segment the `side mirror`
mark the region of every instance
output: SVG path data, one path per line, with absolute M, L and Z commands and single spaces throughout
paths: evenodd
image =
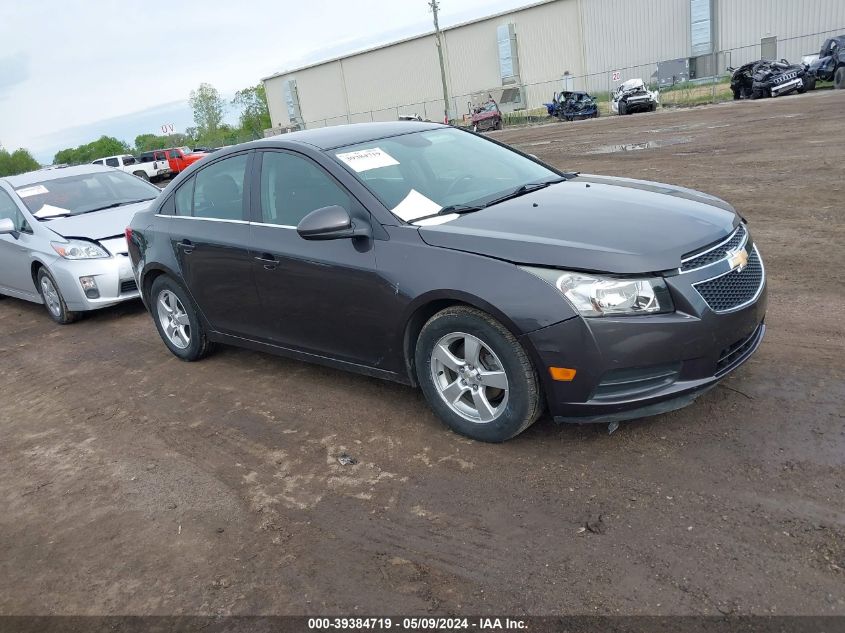
M 304 217 L 297 226 L 297 232 L 305 240 L 328 240 L 350 238 L 362 236 L 371 236 L 371 228 L 364 222 L 361 227 L 356 227 L 348 211 L 339 205 L 333 205 L 314 210 Z
M 11 234 L 16 240 L 19 236 L 19 232 L 16 228 L 14 223 L 12 219 L 8 218 L 0 219 L 0 235 L 5 234 Z

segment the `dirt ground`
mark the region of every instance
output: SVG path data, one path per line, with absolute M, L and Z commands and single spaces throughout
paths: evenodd
M 845 614 L 845 171 L 845 92 L 823 91 L 805 95 L 503 131 L 498 137 L 563 168 L 656 180 L 698 188 L 725 198 L 747 216 L 766 263 L 770 289 L 767 339 L 751 361 L 688 409 L 623 425 L 611 436 L 604 426 L 556 426 L 546 418 L 508 444 L 490 446 L 460 438 L 443 428 L 414 389 L 239 349 L 224 348 L 202 363 L 184 364 L 168 354 L 140 302 L 102 311 L 68 327 L 55 327 L 40 306 L 5 298 L 0 306 L 0 614 L 380 614 L 415 613 L 492 614 Z M 651 148 L 617 151 L 613 146 L 645 143 Z M 336 459 L 345 451 L 359 462 L 343 466 Z

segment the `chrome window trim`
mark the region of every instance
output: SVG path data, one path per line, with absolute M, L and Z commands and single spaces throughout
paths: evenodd
M 711 311 L 717 314 L 728 314 L 742 309 L 756 302 L 759 298 L 766 284 L 766 277 L 765 266 L 756 244 L 752 248 L 758 259 L 761 269 L 761 282 L 754 296 L 747 301 L 730 309 L 717 311 L 710 307 L 710 306 L 698 290 L 697 286 L 725 276 L 731 273 L 735 272 L 735 268 L 710 278 L 692 284 L 692 286 Z
M 744 239 L 738 248 L 743 248 L 747 246 L 749 237 L 749 233 L 745 224 L 742 223 L 722 241 L 710 248 L 685 258 L 681 260 L 681 267 L 679 267 L 680 274 L 687 274 L 711 266 L 715 265 L 727 259 L 727 257 L 708 264 L 687 270 L 683 270 L 683 263 L 694 260 L 723 246 L 731 240 L 735 235 L 737 231 L 741 228 L 745 231 Z
M 263 226 L 276 228 L 291 229 L 296 230 L 297 227 L 292 225 L 277 224 L 273 223 L 257 222 L 250 222 L 250 224 L 258 226 Z
M 205 221 L 226 223 L 239 224 L 248 224 L 251 222 L 244 220 L 236 220 L 189 216 L 184 216 L 165 214 L 154 214 L 158 217 L 174 219 L 200 220 Z

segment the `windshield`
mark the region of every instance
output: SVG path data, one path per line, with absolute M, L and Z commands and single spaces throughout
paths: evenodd
M 35 217 L 42 220 L 57 217 L 80 214 L 105 208 L 154 199 L 159 193 L 159 189 L 136 177 L 121 171 L 109 171 L 77 175 L 30 184 L 16 189 L 16 193 Z
M 338 160 L 351 168 L 358 178 L 399 218 L 410 221 L 435 214 L 444 207 L 482 205 L 495 200 L 526 184 L 553 180 L 561 177 L 557 173 L 511 150 L 472 134 L 451 128 L 443 128 L 382 139 L 335 149 L 333 153 Z

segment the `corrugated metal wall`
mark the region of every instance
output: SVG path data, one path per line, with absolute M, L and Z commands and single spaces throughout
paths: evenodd
M 587 83 L 590 90 L 603 91 L 623 80 L 640 77 L 647 81 L 656 68 L 656 62 L 685 57 L 690 55 L 690 0 L 581 0 L 582 19 L 585 47 L 586 71 L 590 76 Z M 620 80 L 611 82 L 608 73 L 614 70 L 620 70 Z
M 523 101 L 530 108 L 539 107 L 563 86 L 562 77 L 567 70 L 573 77 L 571 88 L 602 92 L 628 78 L 641 77 L 647 81 L 656 70 L 656 62 L 690 56 L 690 0 L 553 0 L 443 31 L 452 114 L 458 116 L 465 112 L 469 95 L 500 87 L 496 27 L 513 22 L 515 27 Z M 443 111 L 441 79 L 433 35 L 428 35 L 264 80 L 273 124 L 283 126 L 289 123 L 281 86 L 286 78 L 296 78 L 303 117 L 309 127 L 370 120 L 393 120 L 400 114 L 418 114 L 440 121 Z M 729 51 L 719 56 L 719 65 L 737 65 L 760 57 L 760 38 L 774 36 L 778 37 L 778 56 L 797 61 L 806 53 L 817 52 L 825 35 L 813 35 L 824 31 L 845 30 L 845 0 L 714 0 L 717 49 Z M 612 70 L 620 70 L 618 82 L 611 79 Z
M 761 57 L 760 43 L 762 38 L 774 36 L 778 38 L 777 57 L 796 62 L 805 54 L 818 52 L 825 35 L 814 35 L 823 32 L 831 34 L 845 32 L 845 0 L 717 0 L 718 14 L 717 30 L 718 36 L 717 44 L 722 50 L 730 51 L 729 60 L 735 67 Z

